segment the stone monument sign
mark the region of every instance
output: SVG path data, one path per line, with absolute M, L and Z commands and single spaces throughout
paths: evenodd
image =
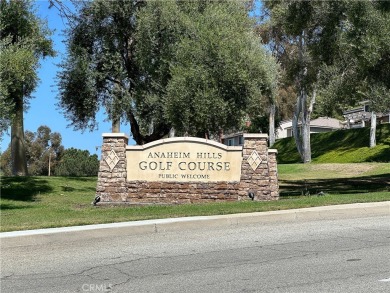
M 276 150 L 270 150 L 267 146 L 267 135 L 259 134 L 244 134 L 244 146 L 227 146 L 211 140 L 189 137 L 182 137 L 163 139 L 140 146 L 127 146 L 128 138 L 125 134 L 117 133 L 108 133 L 103 135 L 102 157 L 100 163 L 97 188 L 97 194 L 100 198 L 99 204 L 116 203 L 144 204 L 149 203 L 159 204 L 168 203 L 188 203 L 214 201 L 251 200 L 273 200 L 279 198 L 276 159 Z

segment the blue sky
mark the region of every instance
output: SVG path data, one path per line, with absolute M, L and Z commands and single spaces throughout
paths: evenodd
M 95 147 L 100 147 L 102 143 L 102 133 L 111 132 L 111 122 L 105 122 L 105 116 L 103 110 L 98 114 L 99 130 L 90 133 L 87 129 L 85 132 L 78 131 L 74 131 L 72 127 L 66 127 L 71 123 L 64 118 L 60 110 L 56 105 L 58 101 L 56 97 L 58 92 L 55 77 L 59 69 L 58 65 L 65 56 L 65 45 L 63 41 L 62 31 L 65 27 L 64 21 L 59 17 L 58 12 L 55 8 L 49 9 L 49 1 L 36 1 L 37 14 L 42 19 L 46 19 L 51 30 L 55 30 L 52 37 L 57 56 L 53 58 L 48 58 L 41 61 L 41 66 L 39 70 L 40 83 L 33 94 L 34 98 L 30 99 L 30 108 L 24 114 L 24 130 L 35 132 L 39 126 L 44 125 L 48 126 L 52 132 L 59 132 L 62 137 L 62 143 L 65 148 L 75 148 L 83 150 L 87 150 L 92 154 L 97 154 L 100 158 L 101 149 Z M 1 146 L 3 152 L 8 146 L 10 142 L 10 131 L 2 137 Z M 130 136 L 130 125 L 121 125 L 121 131 Z M 135 144 L 133 140 L 129 139 L 129 144 Z

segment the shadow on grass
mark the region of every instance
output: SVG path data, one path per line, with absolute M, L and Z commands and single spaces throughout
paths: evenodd
M 2 199 L 6 199 L 20 201 L 34 201 L 37 194 L 41 193 L 45 193 L 49 192 L 53 190 L 49 184 L 47 180 L 35 177 L 3 177 L 1 180 L 1 195 Z
M 62 177 L 58 177 L 56 178 L 60 178 L 65 180 L 80 181 L 97 181 L 97 177 L 92 176 L 90 177 L 77 177 L 69 176 L 66 176 Z
M 62 191 L 65 192 L 89 192 L 93 191 L 94 193 L 96 190 L 96 188 L 94 187 L 77 188 L 76 188 L 69 186 L 65 185 L 67 186 L 60 186 Z
M 372 192 L 384 192 L 389 191 L 390 195 L 390 174 L 382 174 L 382 175 L 348 178 L 326 179 L 296 180 L 279 180 L 280 196 L 290 196 L 313 195 L 318 194 L 321 192 L 335 194 L 352 194 Z
M 62 191 L 67 192 L 71 192 L 77 189 L 74 188 L 69 186 L 60 186 L 62 190 Z
M 30 206 L 20 206 L 12 204 L 6 203 L 0 203 L 0 210 L 4 211 L 7 210 L 15 210 L 31 208 Z

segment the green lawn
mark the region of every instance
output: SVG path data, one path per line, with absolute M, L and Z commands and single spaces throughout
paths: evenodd
M 312 161 L 316 163 L 351 163 L 374 162 L 390 162 L 390 124 L 383 124 L 377 126 L 376 136 L 377 146 L 373 148 L 369 148 L 370 129 L 366 128 L 332 131 L 334 132 L 319 133 L 311 135 L 311 141 Z M 283 164 L 298 163 L 302 162 L 297 151 L 294 138 L 290 137 L 279 140 L 272 146 L 278 150 L 277 162 Z
M 249 201 L 222 203 L 164 206 L 137 206 L 95 207 L 91 205 L 94 197 L 96 185 L 96 178 L 42 177 L 1 177 L 1 231 L 8 231 L 43 228 L 127 221 L 173 217 L 224 214 L 278 210 L 316 206 L 361 202 L 385 201 L 390 199 L 390 171 L 389 164 L 367 163 L 363 164 L 314 164 L 306 165 L 300 164 L 278 165 L 281 200 L 269 202 L 257 202 Z M 321 191 L 325 196 L 318 196 Z

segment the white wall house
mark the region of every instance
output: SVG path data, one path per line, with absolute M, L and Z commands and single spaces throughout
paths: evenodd
M 319 118 L 311 120 L 310 123 L 310 133 L 316 133 L 327 132 L 337 130 L 342 128 L 342 124 L 340 123 L 342 122 L 337 119 L 328 117 L 319 117 Z M 279 139 L 287 137 L 291 137 L 293 136 L 292 127 L 292 123 L 291 119 L 286 121 L 282 121 L 277 129 L 276 138 Z
M 316 119 L 310 121 L 310 133 L 316 133 L 327 132 L 337 130 L 342 128 L 342 124 L 338 119 L 327 117 L 320 117 Z M 243 132 L 240 132 L 231 134 L 224 135 L 222 139 L 222 143 L 228 146 L 240 146 L 244 144 Z M 282 121 L 276 131 L 276 139 L 279 139 L 287 137 L 292 137 L 292 121 L 287 119 L 286 121 Z

